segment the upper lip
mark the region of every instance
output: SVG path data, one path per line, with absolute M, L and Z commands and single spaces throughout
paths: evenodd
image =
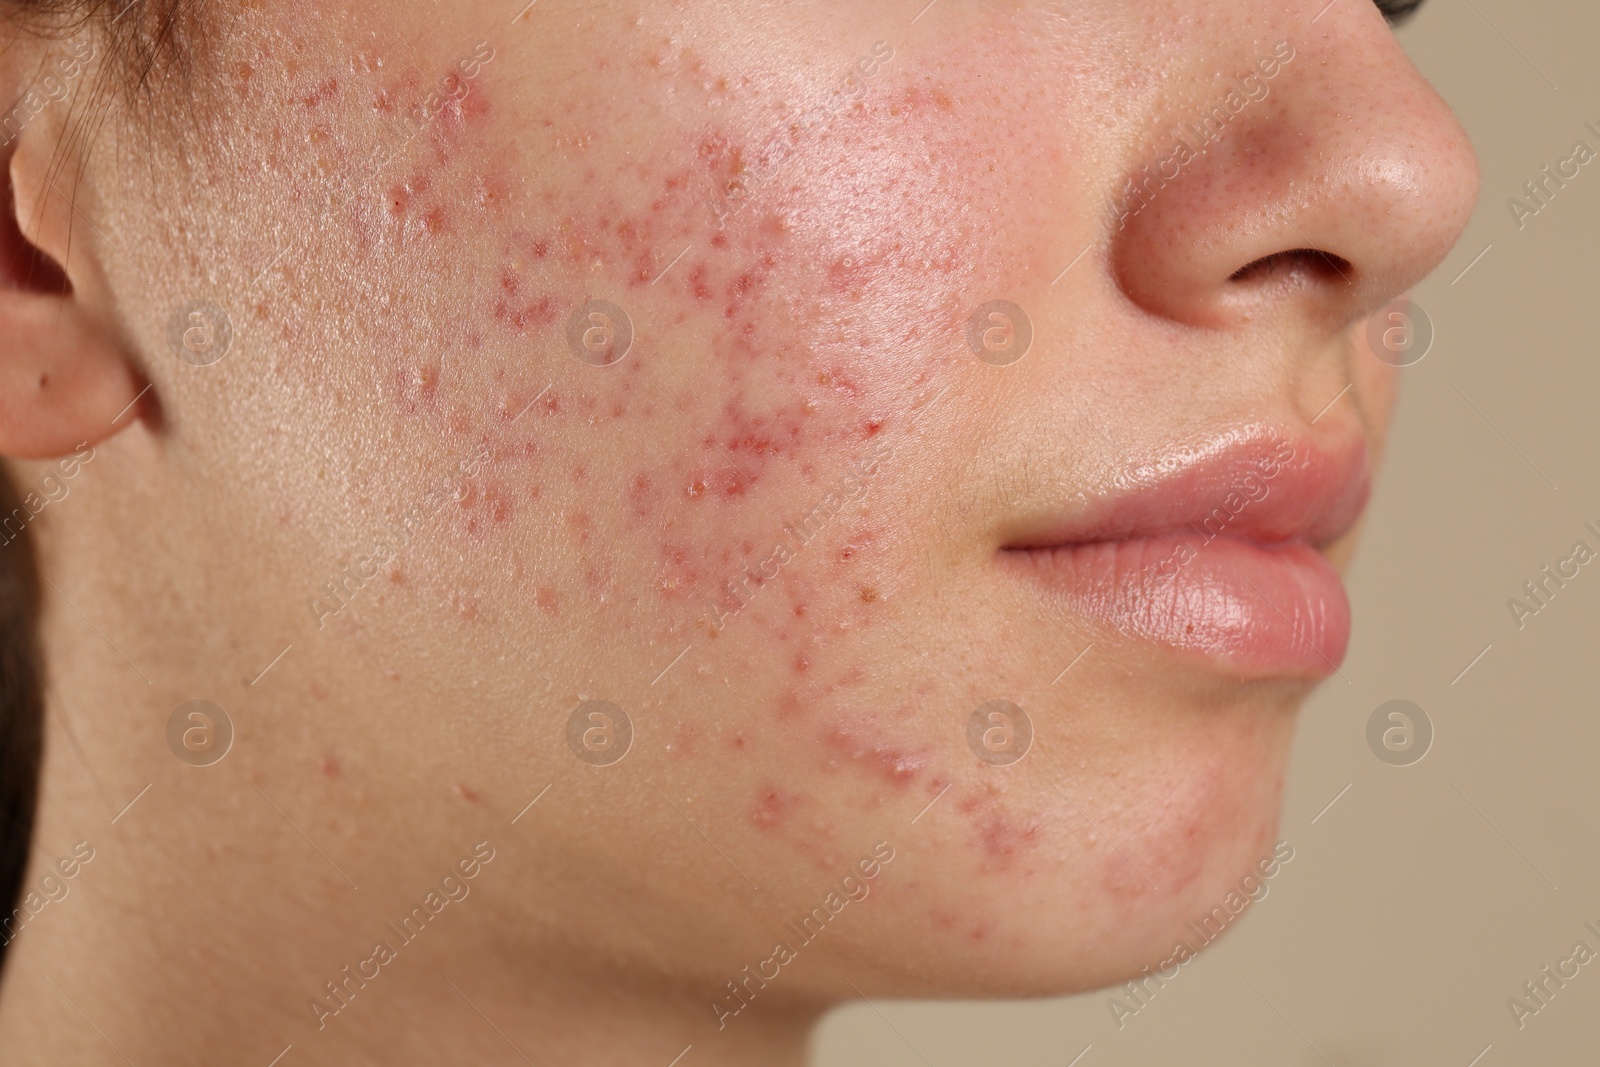
M 1239 427 L 1195 445 L 1175 448 L 1153 461 L 1139 464 L 1113 474 L 1101 492 L 1087 495 L 1079 506 L 1040 512 L 1017 523 L 1002 547 L 1009 550 L 1027 550 L 1189 533 L 1206 540 L 1218 535 L 1262 543 L 1300 540 L 1320 549 L 1337 540 L 1354 525 L 1366 503 L 1370 487 L 1365 439 L 1358 434 L 1331 444 L 1315 441 L 1305 433 L 1266 426 Z

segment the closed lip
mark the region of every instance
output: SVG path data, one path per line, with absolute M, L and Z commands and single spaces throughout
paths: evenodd
M 1337 670 L 1349 641 L 1350 615 L 1343 583 L 1322 550 L 1351 530 L 1365 506 L 1370 489 L 1365 441 L 1359 435 L 1330 445 L 1266 425 L 1234 429 L 1196 447 L 1173 449 L 1157 461 L 1121 471 L 1107 479 L 1107 489 L 1072 506 L 1024 513 L 1003 534 L 1001 564 L 1067 601 L 1072 609 L 1123 634 L 1167 646 L 1225 673 L 1254 677 L 1283 676 L 1319 678 Z
M 1197 447 L 1175 450 L 1161 459 L 1111 476 L 1106 489 L 1076 508 L 1041 509 L 1016 521 L 1005 537 L 1003 550 L 1027 550 L 1164 535 L 1213 534 L 1267 543 L 1299 540 L 1321 549 L 1341 537 L 1355 524 L 1366 504 L 1370 487 L 1365 440 L 1357 435 L 1332 446 L 1264 427 L 1244 427 Z

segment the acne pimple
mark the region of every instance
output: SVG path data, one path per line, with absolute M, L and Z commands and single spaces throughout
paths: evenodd
M 328 77 L 311 92 L 305 95 L 302 102 L 307 110 L 314 109 L 330 101 L 338 93 L 339 85 L 338 77 Z
M 804 716 L 808 709 L 806 704 L 801 700 L 797 691 L 791 688 L 781 692 L 778 698 L 776 708 L 776 717 L 781 721 L 793 720 Z
M 821 744 L 826 759 L 825 768 L 831 770 L 846 767 L 866 773 L 897 789 L 908 788 L 928 763 L 930 747 L 901 744 L 875 728 L 857 724 L 835 723 L 828 726 L 821 735 Z
M 782 826 L 805 801 L 804 794 L 784 789 L 776 785 L 768 784 L 758 789 L 756 797 L 748 813 L 749 821 L 760 830 L 769 831 Z
M 980 861 L 980 870 L 986 874 L 1004 874 L 1011 877 L 1027 877 L 1034 872 L 1024 863 L 1041 842 L 1040 837 L 1044 824 L 1044 815 L 1021 807 L 996 785 L 988 784 L 954 798 L 951 805 L 968 826 L 969 841 Z
M 992 872 L 1012 872 L 1020 860 L 1037 845 L 1040 828 L 1037 822 L 1014 819 L 1000 811 L 994 811 L 984 815 L 977 828 L 977 840 L 988 863 L 986 868 Z
M 693 756 L 698 748 L 701 732 L 699 726 L 692 722 L 680 720 L 675 725 L 672 735 L 664 747 L 667 752 L 679 756 Z

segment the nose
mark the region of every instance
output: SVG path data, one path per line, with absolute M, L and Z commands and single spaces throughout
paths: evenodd
M 1370 313 L 1429 273 L 1451 249 L 1469 218 L 1479 187 L 1476 157 L 1459 123 L 1408 60 L 1373 6 L 1336 4 L 1300 38 L 1248 56 L 1240 54 L 1233 86 L 1217 86 L 1209 67 L 1194 80 L 1207 86 L 1184 95 L 1191 114 L 1173 114 L 1180 132 L 1129 176 L 1114 204 L 1111 259 L 1121 291 L 1148 313 L 1198 328 L 1227 329 L 1269 317 L 1296 316 L 1318 329 L 1335 331 Z

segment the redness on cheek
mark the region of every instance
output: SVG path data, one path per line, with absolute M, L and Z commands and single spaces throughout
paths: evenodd
M 335 76 L 330 76 L 324 80 L 302 98 L 303 106 L 308 110 L 315 110 L 334 99 L 339 87 L 339 79 Z
M 548 292 L 532 293 L 525 291 L 525 285 L 516 265 L 510 264 L 502 267 L 498 278 L 499 288 L 493 299 L 489 314 L 493 321 L 517 335 L 526 335 L 529 331 L 551 326 L 556 322 L 559 312 L 555 298 Z
M 460 529 L 468 536 L 476 535 L 486 530 L 507 525 L 514 513 L 514 504 L 509 490 L 497 481 L 486 480 L 481 484 L 473 480 L 466 483 L 457 498 L 457 504 L 460 514 Z
M 778 471 L 784 486 L 805 480 L 802 461 L 813 457 L 818 412 L 828 401 L 824 390 L 797 388 L 806 357 L 773 321 L 775 307 L 762 301 L 769 274 L 778 262 L 781 238 L 744 237 L 738 250 L 723 232 L 706 239 L 706 207 L 687 196 L 690 180 L 670 177 L 652 203 L 633 214 L 606 199 L 570 207 L 538 228 L 511 223 L 492 291 L 483 296 L 482 316 L 501 327 L 504 342 L 529 342 L 538 350 L 564 357 L 566 318 L 582 299 L 596 295 L 624 305 L 636 335 L 623 366 L 606 370 L 593 418 L 580 430 L 600 439 L 615 425 L 615 431 L 673 443 L 648 465 L 623 473 L 631 530 L 651 531 L 682 517 L 681 526 L 702 521 L 696 510 L 741 503 Z M 660 587 L 667 596 L 688 593 L 681 543 L 661 543 L 662 569 L 671 571 Z M 595 265 L 606 268 L 595 289 L 577 289 L 572 280 L 591 276 Z M 709 571 L 704 547 L 691 574 Z M 688 381 L 677 373 L 688 361 L 697 371 Z M 825 440 L 843 436 L 831 425 L 820 433 Z M 885 420 L 873 416 L 863 421 L 879 429 Z
M 987 941 L 993 932 L 993 924 L 981 920 L 974 922 L 962 915 L 942 908 L 931 908 L 929 912 L 929 927 L 937 933 L 963 937 L 975 946 Z
M 1041 842 L 1043 819 L 1038 813 L 1014 811 L 997 788 L 990 786 L 960 799 L 954 806 L 967 823 L 969 841 L 975 853 L 979 856 L 983 873 L 1030 876 L 1034 871 L 1017 869 L 1028 858 Z
M 1097 830 L 1083 824 L 1086 857 L 1098 853 L 1100 891 L 1115 902 L 1122 917 L 1132 922 L 1152 898 L 1178 900 L 1191 897 L 1206 883 L 1216 883 L 1208 898 L 1195 901 L 1203 912 L 1236 886 L 1245 869 L 1271 852 L 1270 837 L 1278 808 L 1280 776 L 1266 781 L 1238 770 L 1282 763 L 1275 753 L 1257 748 L 1264 740 L 1259 734 L 1241 742 L 1241 749 L 1212 752 L 1208 763 L 1188 762 L 1172 780 L 1156 778 L 1144 784 L 1135 833 L 1115 829 L 1116 847 Z M 1102 828 L 1113 815 L 1096 817 Z M 1197 745 L 1195 751 L 1206 751 L 1206 745 Z
M 688 136 L 689 151 L 651 150 L 607 171 L 594 167 L 606 139 L 585 131 L 584 115 L 532 121 L 530 156 L 514 156 L 493 103 L 493 71 L 408 137 L 383 167 L 383 182 L 352 215 L 356 243 L 376 260 L 419 257 L 417 268 L 481 263 L 486 245 L 494 257 L 461 302 L 453 299 L 437 344 L 420 343 L 397 326 L 388 393 L 397 414 L 445 427 L 454 437 L 491 441 L 495 485 L 482 491 L 494 504 L 464 528 L 472 536 L 491 530 L 523 509 L 559 516 L 573 494 L 622 502 L 590 528 L 559 522 L 578 546 L 645 541 L 657 571 L 642 584 L 678 607 L 677 624 L 693 624 L 732 580 L 758 590 L 775 568 L 758 566 L 786 536 L 785 523 L 823 504 L 832 520 L 820 542 L 798 551 L 799 569 L 825 578 L 825 595 L 877 599 L 877 583 L 854 583 L 846 572 L 880 536 L 838 509 L 860 492 L 838 482 L 875 438 L 894 435 L 913 397 L 932 392 L 928 369 L 965 358 L 950 344 L 905 344 L 923 323 L 950 318 L 960 257 L 924 256 L 903 212 L 894 238 L 868 235 L 829 249 L 818 219 L 769 195 L 788 171 L 831 189 L 831 155 L 951 107 L 948 95 L 911 89 L 838 115 L 839 130 L 794 133 L 778 122 L 752 144 L 735 128 L 706 128 Z M 585 368 L 566 351 L 566 316 L 592 296 L 623 304 L 634 326 L 634 345 L 622 365 Z M 908 293 L 926 300 L 901 333 L 855 338 L 837 308 L 871 298 L 899 300 Z M 553 498 L 548 491 L 552 464 L 579 454 L 633 454 L 633 464 Z M 374 114 L 410 116 L 431 78 L 379 73 L 366 95 Z M 493 381 L 501 423 L 484 418 L 479 381 Z M 306 98 L 325 111 L 335 90 L 314 86 Z M 520 398 L 550 387 L 531 413 L 520 411 Z M 757 189 L 729 213 L 727 195 L 748 186 Z M 779 618 L 765 606 L 745 614 L 747 624 Z M 464 200 L 479 209 L 458 222 L 452 213 Z M 809 236 L 801 242 L 794 232 L 797 211 Z M 791 619 L 817 606 L 807 595 Z
M 820 733 L 821 749 L 827 770 L 849 769 L 862 772 L 897 791 L 908 790 L 929 765 L 933 751 L 932 745 L 907 743 L 900 740 L 906 731 L 885 729 L 871 722 L 843 720 L 825 725 Z
M 602 618 L 623 649 L 644 629 L 652 640 L 761 643 L 757 674 L 784 676 L 763 704 L 768 724 L 817 753 L 823 772 L 848 774 L 875 797 L 920 796 L 935 776 L 935 746 L 914 706 L 866 712 L 843 698 L 869 681 L 836 669 L 845 654 L 859 659 L 908 570 L 877 497 L 905 475 L 920 405 L 974 367 L 963 337 L 966 310 L 993 296 L 1021 297 L 1019 278 L 1042 273 L 1031 245 L 996 232 L 998 217 L 1022 235 L 1046 229 L 1006 187 L 1023 179 L 990 165 L 993 119 L 1011 104 L 963 108 L 937 75 L 879 82 L 806 125 L 784 93 L 748 93 L 753 111 L 684 106 L 652 128 L 622 131 L 590 94 L 512 84 L 509 62 L 493 63 L 435 114 L 419 119 L 419 106 L 442 84 L 458 91 L 448 67 L 404 66 L 401 49 L 365 48 L 346 71 L 293 78 L 302 133 L 316 161 L 292 187 L 300 203 L 338 202 L 344 240 L 354 249 L 349 318 L 369 333 L 374 389 L 403 439 L 435 441 L 439 467 L 483 445 L 492 456 L 451 507 L 451 531 L 478 559 L 495 559 L 531 538 L 557 547 L 519 569 L 510 589 L 484 589 L 480 616 L 469 573 L 439 578 L 463 621 L 529 608 L 548 619 Z M 623 362 L 603 368 L 583 363 L 567 347 L 568 315 L 590 298 L 622 305 L 633 325 L 633 344 Z M 998 867 L 1018 863 L 1035 844 L 1036 826 L 992 809 L 969 813 L 976 850 Z M 680 62 L 631 66 L 618 89 L 650 102 L 678 93 L 726 93 Z M 351 176 L 356 197 L 331 197 L 329 175 Z M 779 825 L 787 816 L 782 806 L 756 808 L 751 820 Z M 892 449 L 872 476 L 858 472 L 882 446 Z M 667 747 L 696 752 L 695 738 L 680 730 Z M 317 329 L 310 315 L 294 322 L 298 337 Z M 299 144 L 282 146 L 278 159 L 304 154 Z M 416 586 L 436 569 L 418 561 Z M 793 559 L 771 563 L 780 544 Z
M 767 784 L 759 788 L 748 814 L 749 822 L 759 830 L 766 831 L 781 827 L 788 822 L 798 809 L 803 807 L 807 799 L 802 793 L 786 790 L 777 785 Z

